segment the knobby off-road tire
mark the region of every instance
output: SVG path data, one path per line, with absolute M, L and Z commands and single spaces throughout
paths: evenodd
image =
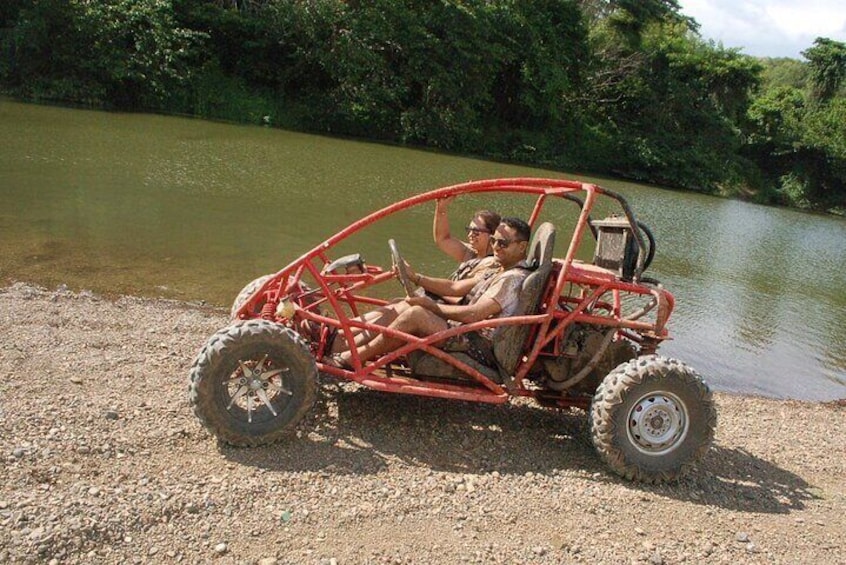
M 269 279 L 274 275 L 272 274 L 268 274 L 257 278 L 247 284 L 243 288 L 238 294 L 235 299 L 230 310 L 230 320 L 237 320 L 237 312 L 250 296 Z
M 616 473 L 628 479 L 654 483 L 673 481 L 685 475 L 707 452 L 713 440 L 716 426 L 716 409 L 708 386 L 695 371 L 680 361 L 653 355 L 648 355 L 623 363 L 606 376 L 595 393 L 590 412 L 590 425 L 592 441 L 600 456 Z
M 306 344 L 300 336 L 287 327 L 264 320 L 250 320 L 236 323 L 219 331 L 213 335 L 197 356 L 190 371 L 189 400 L 195 414 L 209 431 L 224 442 L 238 446 L 257 446 L 276 442 L 293 432 L 298 423 L 315 402 L 317 387 L 317 368 Z

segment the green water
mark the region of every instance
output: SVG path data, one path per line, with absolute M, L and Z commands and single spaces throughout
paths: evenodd
M 210 302 L 227 307 L 237 290 L 254 277 L 276 270 L 354 220 L 395 201 L 432 188 L 477 179 L 513 176 L 569 176 L 559 173 L 348 140 L 172 117 L 94 112 L 0 101 L 0 280 L 23 280 L 51 287 L 61 284 L 108 294 L 134 294 Z M 628 183 L 572 177 L 595 182 L 622 192 L 658 238 L 658 253 L 650 272 L 674 293 L 678 303 L 669 327 L 675 338 L 661 350 L 696 367 L 717 389 L 805 399 L 846 398 L 846 221 Z M 431 240 L 431 211 L 418 209 L 369 232 L 354 248 L 374 263 L 388 263 L 387 238 L 396 237 L 404 252 L 425 271 L 446 272 L 450 265 L 435 252 Z M 468 199 L 454 203 L 451 219 L 456 229 L 475 208 L 488 206 L 509 214 L 526 216 L 529 211 L 506 199 L 490 201 Z

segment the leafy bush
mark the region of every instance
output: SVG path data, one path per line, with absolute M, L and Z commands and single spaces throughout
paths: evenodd
M 170 91 L 189 77 L 204 34 L 176 27 L 171 2 L 167 0 L 113 0 L 98 2 L 79 0 L 43 0 L 31 3 L 20 11 L 10 41 L 14 57 L 5 77 L 20 93 L 35 98 L 43 98 L 127 108 L 158 108 Z
M 0 9 L 0 80 L 3 90 L 27 97 L 119 108 L 169 110 L 209 117 L 360 136 L 564 169 L 609 173 L 633 179 L 819 209 L 846 209 L 845 44 L 820 37 L 804 54 L 808 62 L 785 59 L 758 60 L 700 39 L 695 22 L 684 16 L 675 0 L 472 0 L 433 2 L 414 0 L 258 0 L 232 2 L 193 0 L 9 0 Z

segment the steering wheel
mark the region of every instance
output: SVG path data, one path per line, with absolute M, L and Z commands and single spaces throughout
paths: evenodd
M 396 242 L 390 238 L 388 242 L 391 253 L 393 263 L 397 268 L 398 278 L 404 289 L 407 296 L 412 296 L 416 289 L 416 286 L 411 281 L 403 259 L 399 251 Z

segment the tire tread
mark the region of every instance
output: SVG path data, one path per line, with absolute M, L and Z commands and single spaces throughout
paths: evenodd
M 235 323 L 216 332 L 200 350 L 189 371 L 189 402 L 202 425 L 223 442 L 236 446 L 253 447 L 277 442 L 294 432 L 298 423 L 313 405 L 317 395 L 317 370 L 308 346 L 299 334 L 289 328 L 266 320 L 257 319 Z M 303 376 L 303 395 L 295 400 L 298 404 L 295 413 L 270 432 L 259 435 L 245 434 L 228 426 L 225 419 L 220 416 L 210 388 L 214 386 L 217 367 L 230 349 L 243 340 L 260 337 L 264 334 L 272 336 L 286 355 L 300 355 L 308 368 Z
M 716 427 L 716 412 L 711 392 L 708 386 L 695 371 L 680 361 L 655 355 L 647 355 L 622 364 L 612 371 L 602 382 L 595 393 L 590 412 L 590 424 L 592 440 L 599 455 L 614 472 L 627 479 L 655 484 L 677 480 L 687 474 L 708 451 L 713 440 Z M 646 469 L 631 458 L 619 444 L 627 434 L 625 430 L 620 430 L 616 421 L 627 399 L 637 388 L 650 384 L 646 381 L 660 382 L 668 387 L 680 386 L 689 391 L 702 407 L 702 418 L 690 420 L 687 438 L 683 441 L 699 441 L 689 456 L 673 465 L 658 469 Z

